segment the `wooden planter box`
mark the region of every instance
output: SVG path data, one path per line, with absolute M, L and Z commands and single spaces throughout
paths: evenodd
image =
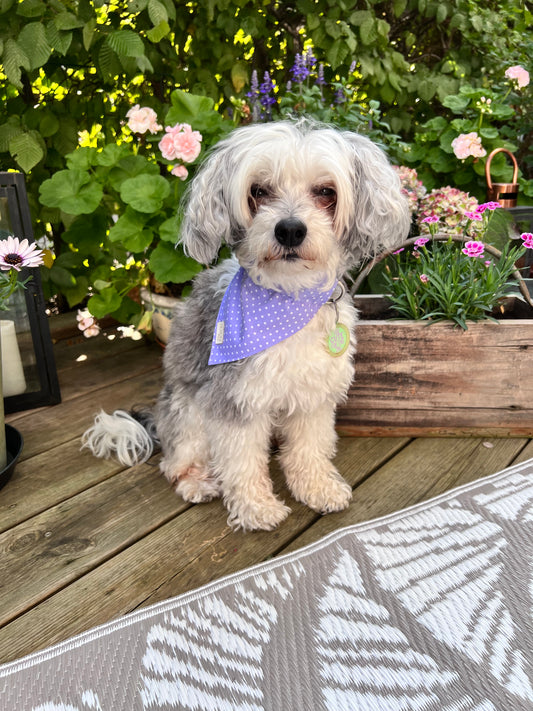
M 506 318 L 497 323 L 487 321 L 470 324 L 467 331 L 442 323 L 428 325 L 424 322 L 404 320 L 389 321 L 378 318 L 360 321 L 357 326 L 357 351 L 355 363 L 355 377 L 346 403 L 338 409 L 338 431 L 343 434 L 365 436 L 533 436 L 533 314 L 524 303 L 523 308 L 531 318 Z M 365 316 L 383 297 L 356 297 L 356 305 Z

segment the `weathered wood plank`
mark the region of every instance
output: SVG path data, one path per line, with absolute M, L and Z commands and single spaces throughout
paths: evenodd
M 126 470 L 18 525 L 0 535 L 0 553 L 4 570 L 10 571 L 0 579 L 0 624 L 5 624 L 149 533 L 189 506 L 171 492 L 163 477 L 157 476 L 154 468 L 145 464 Z
M 227 513 L 220 501 L 194 506 L 39 604 L 0 630 L 0 662 L 14 659 L 126 613 L 138 607 L 173 595 L 265 559 L 272 555 L 319 516 L 309 509 L 291 500 L 292 514 L 275 532 L 244 533 L 231 531 L 226 525 Z M 382 440 L 347 439 L 341 441 L 337 462 L 344 475 L 354 484 L 361 481 L 405 446 L 407 440 Z M 278 488 L 283 488 L 279 471 L 275 475 Z M 167 496 L 174 496 L 169 488 Z M 133 510 L 130 519 L 136 519 Z M 282 495 L 289 499 L 287 492 Z
M 519 456 L 527 441 L 518 439 L 495 439 L 488 441 L 477 439 L 443 439 L 428 438 L 415 440 L 392 460 L 354 490 L 354 500 L 348 509 L 335 515 L 335 521 L 326 517 L 320 519 L 287 546 L 283 552 L 295 550 L 311 543 L 339 528 L 383 516 L 436 496 L 450 489 L 496 472 L 508 466 Z
M 99 388 L 108 387 L 127 378 L 130 378 L 149 371 L 160 369 L 162 362 L 162 349 L 155 344 L 144 344 L 138 348 L 126 350 L 118 350 L 114 347 L 110 352 L 99 355 L 87 349 L 75 358 L 73 353 L 70 362 L 58 375 L 60 384 L 62 403 Z M 75 359 L 86 356 L 84 360 L 79 361 Z
M 79 437 L 18 463 L 9 485 L 2 489 L 0 512 L 0 533 L 81 492 L 116 474 L 126 467 L 113 460 L 96 459 L 88 450 L 80 451 L 81 441 Z
M 355 363 L 355 376 L 347 403 L 339 408 L 339 421 L 343 428 L 361 426 L 363 432 L 369 432 L 368 427 L 391 427 L 398 421 L 402 426 L 412 424 L 414 434 L 424 426 L 437 432 L 440 427 L 447 432 L 457 426 L 457 432 L 470 429 L 479 432 L 499 431 L 504 436 L 507 431 L 520 435 L 533 433 L 533 382 L 528 376 L 533 366 L 533 322 L 526 320 L 508 320 L 500 323 L 484 322 L 471 325 L 467 331 L 444 324 L 427 325 L 422 322 L 400 321 L 396 322 L 370 321 L 359 322 L 357 329 L 358 346 Z M 405 428 L 397 433 L 405 434 Z
M 151 404 L 156 398 L 161 386 L 162 376 L 160 369 L 139 374 L 135 377 L 113 384 L 112 388 L 104 387 L 94 390 L 79 398 L 75 398 L 54 407 L 28 411 L 16 419 L 16 426 L 24 436 L 24 447 L 21 459 L 26 459 L 51 449 L 81 435 L 92 423 L 95 414 L 102 409 L 109 411 L 119 408 L 126 409 L 139 404 Z

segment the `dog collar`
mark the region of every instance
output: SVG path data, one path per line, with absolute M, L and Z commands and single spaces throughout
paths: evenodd
M 303 328 L 330 298 L 335 290 L 337 282 L 329 289 L 324 291 L 318 288 L 302 289 L 296 296 L 259 286 L 252 281 L 245 269 L 241 267 L 229 285 L 225 293 L 219 310 L 212 342 L 209 365 L 214 365 L 236 361 L 258 353 L 284 340 Z

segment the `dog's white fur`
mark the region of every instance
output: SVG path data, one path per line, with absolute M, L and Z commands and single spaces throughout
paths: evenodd
M 204 264 L 214 260 L 223 241 L 231 247 L 236 257 L 198 276 L 191 297 L 177 308 L 164 360 L 166 382 L 153 415 L 163 454 L 160 468 L 179 494 L 188 501 L 201 502 L 222 495 L 229 512 L 229 524 L 246 529 L 272 529 L 286 517 L 290 509 L 274 495 L 268 469 L 270 439 L 274 433 L 280 443 L 279 459 L 294 498 L 323 513 L 342 510 L 348 505 L 353 492 L 331 463 L 336 448 L 335 407 L 345 396 L 353 375 L 355 308 L 346 294 L 338 304 L 338 317 L 352 332 L 350 347 L 341 357 L 333 357 L 325 348 L 325 338 L 336 322 L 335 305 L 327 302 L 301 331 L 260 353 L 235 363 L 207 366 L 214 324 L 223 293 L 240 264 L 262 286 L 298 295 L 303 288 L 331 286 L 351 266 L 382 248 L 400 242 L 409 230 L 409 213 L 396 176 L 381 150 L 363 136 L 305 123 L 281 122 L 240 128 L 219 144 L 192 183 L 180 238 L 188 254 Z M 140 425 L 137 439 L 131 432 L 121 435 L 116 416 L 101 414 L 83 441 L 100 457 L 127 451 L 130 465 L 132 448 L 137 448 L 137 462 L 149 457 L 152 450 Z M 275 226 L 289 218 L 299 220 L 307 230 L 302 243 L 293 247 L 281 244 L 275 235 Z

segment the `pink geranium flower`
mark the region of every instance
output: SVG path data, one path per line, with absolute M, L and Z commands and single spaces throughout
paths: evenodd
M 4 240 L 0 240 L 0 270 L 7 271 L 14 269 L 19 272 L 23 267 L 35 267 L 43 264 L 43 252 L 37 248 L 35 244 L 30 245 L 27 239 L 20 240 L 15 237 L 10 236 Z
M 179 179 L 184 180 L 188 177 L 188 172 L 187 168 L 183 165 L 179 164 L 174 167 L 171 172 L 173 176 L 177 176 Z
M 475 258 L 483 256 L 485 246 L 483 242 L 477 241 L 469 241 L 465 243 L 465 246 L 462 250 L 463 253 L 470 257 L 474 257 Z
M 94 318 L 87 309 L 82 310 L 78 309 L 76 317 L 78 324 L 78 328 L 82 331 L 84 336 L 87 338 L 98 336 L 100 332 L 100 327 Z
M 451 146 L 457 158 L 464 160 L 470 156 L 477 157 L 482 157 L 486 155 L 486 150 L 482 147 L 481 139 L 476 132 L 471 132 L 467 134 L 461 134 L 451 142 Z
M 519 65 L 515 65 L 507 69 L 505 73 L 506 78 L 516 83 L 519 88 L 523 88 L 529 84 L 530 78 L 528 71 Z
M 157 116 L 154 110 L 148 107 L 144 107 L 142 108 L 137 104 L 128 111 L 126 115 L 128 119 L 128 127 L 135 133 L 145 134 L 148 131 L 153 134 L 162 130 L 162 126 L 157 123 Z
M 190 125 L 186 124 L 177 124 L 174 126 L 165 128 L 166 134 L 159 143 L 159 148 L 164 158 L 172 161 L 177 160 L 181 160 L 187 163 L 194 161 L 199 155 L 201 148 L 202 135 L 197 131 L 193 131 Z

